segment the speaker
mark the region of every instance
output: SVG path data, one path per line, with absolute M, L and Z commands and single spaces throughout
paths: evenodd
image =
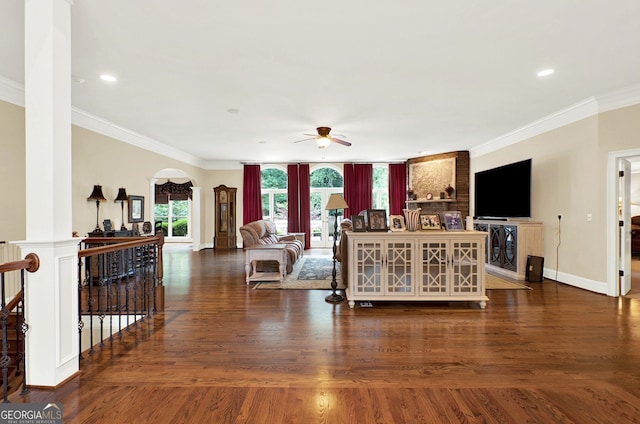
M 543 277 L 544 259 L 543 257 L 527 255 L 525 279 L 529 282 L 543 282 Z

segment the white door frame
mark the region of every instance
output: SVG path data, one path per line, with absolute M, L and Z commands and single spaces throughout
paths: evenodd
M 607 295 L 612 296 L 620 296 L 619 271 L 621 267 L 619 255 L 619 243 L 618 206 L 619 198 L 624 196 L 619 187 L 619 182 L 618 171 L 620 160 L 629 157 L 640 156 L 640 149 L 630 149 L 628 150 L 609 152 L 607 162 L 606 210 L 606 244 L 607 272 L 606 270 Z M 623 202 L 629 203 L 630 199 L 622 199 Z M 630 260 L 630 251 L 626 259 Z

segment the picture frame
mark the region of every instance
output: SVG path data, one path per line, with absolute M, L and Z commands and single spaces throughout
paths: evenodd
M 447 231 L 464 231 L 464 223 L 460 211 L 450 211 L 442 213 L 445 227 Z
M 367 209 L 365 214 L 366 220 L 366 225 L 367 231 L 388 231 L 387 217 L 385 209 Z
M 144 222 L 144 196 L 128 195 L 128 214 L 129 212 L 128 221 L 130 223 L 135 223 Z
M 353 231 L 356 232 L 365 232 L 366 230 L 365 218 L 361 215 L 352 215 L 351 218 Z
M 395 232 L 402 231 L 406 231 L 406 228 L 404 216 L 400 215 L 390 215 L 389 217 L 390 229 L 389 227 L 390 230 Z
M 441 225 L 440 218 L 438 214 L 420 214 L 420 220 L 421 230 L 441 230 Z

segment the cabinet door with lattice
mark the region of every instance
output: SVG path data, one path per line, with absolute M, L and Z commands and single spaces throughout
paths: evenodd
M 484 294 L 484 278 L 483 267 L 480 263 L 484 261 L 484 244 L 479 241 L 450 241 L 450 247 L 451 295 Z
M 383 294 L 384 256 L 384 240 L 367 240 L 365 241 L 354 241 L 353 248 L 353 253 L 354 257 L 352 262 L 353 266 L 351 289 L 355 295 L 363 294 L 374 295 L 379 295 Z
M 419 277 L 419 295 L 436 295 L 440 294 L 444 295 L 448 294 L 447 276 L 448 270 L 447 262 L 448 256 L 448 242 L 445 240 L 420 240 L 418 249 L 420 257 L 419 260 L 420 265 L 418 279 Z
M 413 263 L 414 245 L 413 241 L 406 241 L 386 240 L 385 246 L 386 248 L 386 256 L 385 260 L 386 270 L 386 295 L 405 295 L 414 294 L 413 277 Z

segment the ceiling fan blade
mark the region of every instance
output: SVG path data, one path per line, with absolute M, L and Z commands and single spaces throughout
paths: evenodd
M 348 147 L 349 146 L 351 146 L 351 143 L 341 139 L 334 137 L 330 137 L 331 141 Z
M 316 138 L 315 136 L 311 138 L 307 138 L 300 140 L 295 141 L 292 143 L 297 143 L 311 140 L 315 140 Z

